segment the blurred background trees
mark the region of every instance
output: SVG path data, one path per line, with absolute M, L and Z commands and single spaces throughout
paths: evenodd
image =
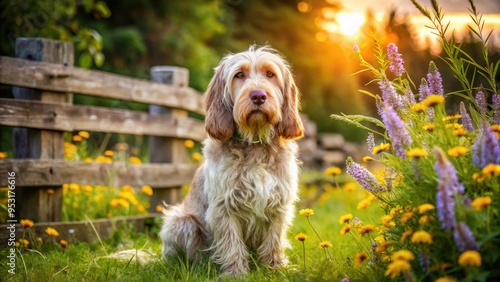
M 440 52 L 432 52 L 431 47 L 419 45 L 415 29 L 408 17 L 399 13 L 395 7 L 388 11 L 381 25 L 372 11 L 367 10 L 355 39 L 348 29 L 352 19 L 342 18 L 343 7 L 341 0 L 275 1 L 214 0 L 160 1 L 112 0 L 108 1 L 88 0 L 24 0 L 0 0 L 1 55 L 14 56 L 14 42 L 17 37 L 44 37 L 75 42 L 76 64 L 81 67 L 98 69 L 110 72 L 148 79 L 150 67 L 156 65 L 178 65 L 190 69 L 190 86 L 201 91 L 205 89 L 220 59 L 229 52 L 237 52 L 245 49 L 252 44 L 268 44 L 282 52 L 293 67 L 297 83 L 301 91 L 303 112 L 317 123 L 320 132 L 339 132 L 347 139 L 357 141 L 366 139 L 365 133 L 339 122 L 333 122 L 329 117 L 331 113 L 362 114 L 375 114 L 373 99 L 358 92 L 362 87 L 377 93 L 376 84 L 366 85 L 370 80 L 365 74 L 351 75 L 360 69 L 352 56 L 351 48 L 355 42 L 360 46 L 364 59 L 373 60 L 371 37 L 376 36 L 384 46 L 391 42 L 396 43 L 417 88 L 427 71 L 429 61 L 434 60 L 441 71 L 447 92 L 457 90 L 453 79 L 444 62 L 438 58 Z M 104 99 L 87 97 L 85 103 L 115 105 L 144 111 L 148 106 L 140 104 L 122 104 Z M 463 49 L 480 61 L 479 47 L 471 36 L 465 36 Z M 0 131 L 0 151 L 9 151 L 11 146 L 9 132 L 5 128 Z M 1 86 L 0 97 L 12 96 L 9 87 Z M 499 60 L 498 48 L 491 51 L 492 60 Z M 77 94 L 74 103 L 83 102 Z

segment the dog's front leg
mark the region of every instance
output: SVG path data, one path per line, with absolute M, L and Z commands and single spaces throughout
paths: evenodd
M 284 266 L 288 265 L 288 259 L 285 253 L 286 248 L 290 247 L 289 243 L 286 237 L 286 233 L 289 222 L 288 217 L 284 214 L 280 214 L 277 218 L 273 219 L 268 231 L 265 235 L 264 239 L 262 243 L 257 250 L 260 263 L 267 265 L 274 269 Z
M 212 253 L 212 260 L 217 264 L 221 265 L 222 275 L 238 276 L 248 271 L 248 260 L 249 254 L 245 244 L 242 239 L 242 233 L 241 226 L 237 221 L 222 205 L 218 205 L 218 207 L 214 209 L 209 208 L 207 211 L 207 220 L 213 235 L 213 242 L 211 247 Z

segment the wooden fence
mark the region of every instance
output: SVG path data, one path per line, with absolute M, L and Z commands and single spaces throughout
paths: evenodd
M 188 86 L 189 70 L 179 67 L 152 67 L 151 74 L 153 82 L 99 71 L 82 69 L 73 66 L 74 58 L 73 44 L 41 38 L 19 38 L 16 42 L 16 58 L 0 56 L 0 83 L 13 86 L 14 99 L 0 99 L 0 125 L 14 127 L 14 159 L 0 160 L 0 188 L 8 185 L 8 172 L 15 172 L 15 215 L 17 219 L 29 218 L 38 222 L 55 222 L 61 220 L 62 198 L 62 184 L 73 183 L 96 185 L 150 185 L 155 189 L 150 203 L 151 209 L 164 200 L 168 203 L 180 202 L 180 186 L 190 182 L 197 166 L 187 163 L 187 153 L 182 140 L 189 139 L 200 141 L 206 137 L 202 121 L 188 117 L 188 111 L 204 115 L 202 95 Z M 150 135 L 150 163 L 136 166 L 119 163 L 88 163 L 80 161 L 64 161 L 63 156 L 63 133 L 79 130 L 126 134 Z M 149 113 L 129 110 L 72 104 L 72 93 L 143 103 L 149 105 Z M 114 171 L 115 178 L 109 179 L 109 171 Z

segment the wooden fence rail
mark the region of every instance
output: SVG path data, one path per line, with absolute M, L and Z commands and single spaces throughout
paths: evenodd
M 168 204 L 180 201 L 180 186 L 190 182 L 198 166 L 187 163 L 186 149 L 182 145 L 184 139 L 204 140 L 205 133 L 202 121 L 188 117 L 188 111 L 204 115 L 202 94 L 188 87 L 188 69 L 176 67 L 152 67 L 152 81 L 134 78 L 98 71 L 73 67 L 73 43 L 37 38 L 19 38 L 16 42 L 16 58 L 0 57 L 0 83 L 14 86 L 13 91 L 15 99 L 0 99 L 0 125 L 14 127 L 14 159 L 0 160 L 0 186 L 7 186 L 7 172 L 16 172 L 16 217 L 32 219 L 41 222 L 52 222 L 61 220 L 62 196 L 62 184 L 67 183 L 118 186 L 127 184 L 135 186 L 150 185 L 155 189 L 150 205 L 153 211 L 157 203 L 165 200 Z M 63 133 L 77 130 L 150 136 L 150 164 L 128 165 L 122 163 L 105 164 L 93 162 L 67 161 L 63 159 Z M 150 104 L 149 113 L 130 110 L 72 104 L 72 93 Z

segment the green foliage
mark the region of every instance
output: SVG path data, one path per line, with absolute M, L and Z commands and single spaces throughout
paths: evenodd
M 80 22 L 76 19 L 82 14 L 92 14 L 94 18 L 106 18 L 110 17 L 111 13 L 105 2 L 92 0 L 80 1 L 73 0 L 69 1 L 42 1 L 31 0 L 27 1 L 1 1 L 2 12 L 0 14 L 2 21 L 0 29 L 8 38 L 0 44 L 2 54 L 14 55 L 15 39 L 19 37 L 42 37 L 59 40 L 75 42 L 75 49 L 78 60 L 78 65 L 85 68 L 89 68 L 95 65 L 101 67 L 104 61 L 104 56 L 102 52 L 102 39 L 99 33 L 95 30 L 80 25 Z

